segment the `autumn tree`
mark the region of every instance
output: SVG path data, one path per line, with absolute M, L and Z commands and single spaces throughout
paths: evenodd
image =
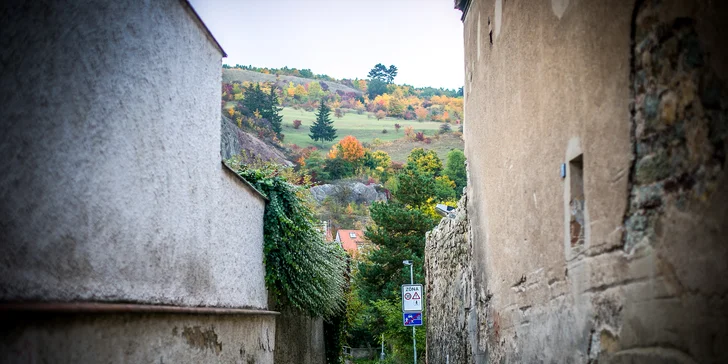
M 425 120 L 428 115 L 428 110 L 422 107 L 419 107 L 414 110 L 417 119 L 421 121 L 424 120 Z
M 415 168 L 433 176 L 439 176 L 443 168 L 442 162 L 434 150 L 426 150 L 422 148 L 414 148 L 410 153 L 407 159 L 407 165 Z
M 330 108 L 322 101 L 316 114 L 316 119 L 311 127 L 309 136 L 312 140 L 320 142 L 331 141 L 336 138 L 336 129 L 333 128 L 333 122 L 330 117 Z
M 308 94 L 311 100 L 319 100 L 324 94 L 324 93 L 321 86 L 319 82 L 313 81 L 308 84 Z
M 341 155 L 344 160 L 351 162 L 355 162 L 361 159 L 365 155 L 365 150 L 361 142 L 353 136 L 349 135 L 344 138 L 340 141 L 338 145 L 342 154 Z
M 386 117 L 386 113 L 382 110 L 379 110 L 375 115 L 378 121 L 379 120 L 384 119 Z

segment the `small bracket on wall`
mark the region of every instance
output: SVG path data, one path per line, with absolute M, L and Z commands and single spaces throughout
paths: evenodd
M 560 176 L 562 179 L 566 178 L 566 163 L 562 163 L 560 166 Z

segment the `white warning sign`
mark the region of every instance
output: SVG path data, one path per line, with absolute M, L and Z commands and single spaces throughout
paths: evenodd
M 402 309 L 404 312 L 411 311 L 422 311 L 423 303 L 422 305 L 423 290 L 421 284 L 406 284 L 402 286 Z

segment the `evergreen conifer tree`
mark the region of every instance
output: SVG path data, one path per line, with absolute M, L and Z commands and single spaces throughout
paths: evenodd
M 282 136 L 281 131 L 282 116 L 280 114 L 281 109 L 278 105 L 278 97 L 275 91 L 275 87 L 271 87 L 270 93 L 266 99 L 266 104 L 261 112 L 261 116 L 269 121 L 274 132 L 275 132 L 280 140 Z
M 323 142 L 324 141 L 332 141 L 337 137 L 336 133 L 336 129 L 333 128 L 333 122 L 330 117 L 330 108 L 326 106 L 324 101 L 322 100 L 316 115 L 316 119 L 310 129 L 309 137 L 315 141 Z

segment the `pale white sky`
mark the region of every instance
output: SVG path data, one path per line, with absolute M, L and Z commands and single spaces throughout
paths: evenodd
M 222 62 L 232 65 L 238 64 L 279 68 L 285 66 L 310 69 L 315 73 L 324 73 L 336 78 L 365 78 L 369 70 L 377 63 L 398 66 L 397 84 L 405 83 L 420 87 L 424 86 L 458 88 L 464 84 L 463 44 L 461 12 L 454 8 L 454 0 L 212 0 L 189 0 L 229 56 Z

